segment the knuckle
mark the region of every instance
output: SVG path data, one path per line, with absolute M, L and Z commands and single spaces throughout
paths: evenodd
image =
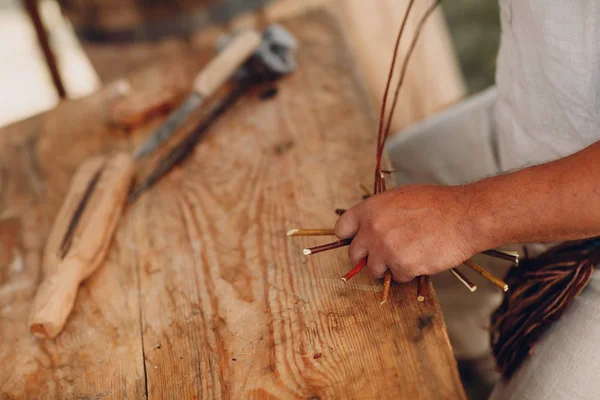
M 382 244 L 384 251 L 389 252 L 396 252 L 397 250 L 397 244 L 394 237 L 392 235 L 386 234 L 382 236 Z
M 357 245 L 354 241 L 350 246 L 348 250 L 348 257 L 351 262 L 355 265 L 363 258 L 366 256 L 366 252 L 357 242 Z
M 383 218 L 378 217 L 374 217 L 369 220 L 369 225 L 372 231 L 378 234 L 386 232 L 385 223 L 385 219 Z

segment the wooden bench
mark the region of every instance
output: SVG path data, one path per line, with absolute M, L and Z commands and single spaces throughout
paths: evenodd
M 417 303 L 415 283 L 392 286 L 389 303 L 379 306 L 381 284 L 361 274 L 346 284 L 339 277 L 350 268 L 344 249 L 305 258 L 301 247 L 324 242 L 318 238 L 287 238 L 286 231 L 292 227 L 332 227 L 337 218 L 334 208 L 351 206 L 362 199 L 358 183 L 371 184 L 376 138 L 376 116 L 349 49 L 332 19 L 322 11 L 286 21 L 285 25 L 299 38 L 298 70 L 279 84 L 277 96 L 263 101 L 255 95 L 244 98 L 214 125 L 189 159 L 126 209 L 105 264 L 79 289 L 75 307 L 62 333 L 54 340 L 34 339 L 27 330 L 28 309 L 41 278 L 40 258 L 49 230 L 76 167 L 90 155 L 131 148 L 152 132 L 163 119 L 157 116 L 134 130 L 123 130 L 110 122 L 111 109 L 126 96 L 167 88 L 183 95 L 194 74 L 213 53 L 209 49 L 166 61 L 128 76 L 133 91 L 123 95 L 122 84 L 111 84 L 86 99 L 64 102 L 56 109 L 0 130 L 0 393 L 10 398 L 194 398 L 465 399 L 436 296 Z M 193 128 L 197 115 L 193 117 L 184 131 Z

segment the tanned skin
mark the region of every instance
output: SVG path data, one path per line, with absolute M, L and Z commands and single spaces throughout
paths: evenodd
M 389 267 L 396 282 L 407 282 L 420 275 L 433 275 L 456 266 L 477 253 L 506 244 L 552 242 L 579 239 L 600 235 L 600 141 L 568 157 L 464 185 L 454 186 L 422 185 L 407 185 L 389 190 L 365 200 L 344 213 L 337 222 L 335 232 L 340 239 L 354 237 L 348 252 L 351 263 L 355 265 L 363 258 L 368 256 L 367 267 L 372 277 L 381 278 Z

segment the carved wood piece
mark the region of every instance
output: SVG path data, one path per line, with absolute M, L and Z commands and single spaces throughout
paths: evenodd
M 82 164 L 74 178 L 72 186 L 59 213 L 45 250 L 44 261 L 44 278 L 33 301 L 29 325 L 31 333 L 37 336 L 53 338 L 60 333 L 73 307 L 79 285 L 93 273 L 101 265 L 112 242 L 114 232 L 118 224 L 133 176 L 133 160 L 129 154 L 119 153 L 106 160 L 100 157 L 95 157 Z M 74 232 L 72 242 L 64 257 L 60 255 L 60 247 L 75 210 L 81 202 L 90 182 L 99 173 L 98 182 L 93 189 Z

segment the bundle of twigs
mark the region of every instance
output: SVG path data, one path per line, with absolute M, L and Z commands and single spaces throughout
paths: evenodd
M 380 112 L 376 151 L 376 165 L 374 173 L 374 184 L 372 193 L 365 187 L 361 185 L 366 197 L 386 191 L 386 176 L 394 172 L 382 169 L 382 159 L 386 141 L 389 135 L 394 112 L 405 77 L 409 61 L 414 50 L 419 37 L 427 20 L 443 0 L 437 0 L 432 3 L 421 18 L 419 22 L 401 67 L 389 112 L 386 119 L 387 104 L 390 88 L 395 69 L 396 61 L 400 44 L 406 24 L 414 4 L 414 0 L 410 0 L 396 39 L 392 60 Z M 507 284 L 498 278 L 490 274 L 471 260 L 466 260 L 463 264 L 484 277 L 504 291 L 508 290 Z M 350 245 L 352 239 L 346 239 L 310 248 L 304 249 L 304 254 L 309 255 L 331 250 Z M 332 235 L 333 231 L 329 229 L 294 229 L 288 232 L 288 236 L 297 236 Z M 420 276 L 417 297 L 417 301 L 424 301 L 429 295 L 431 283 L 429 276 Z M 484 254 L 510 261 L 517 265 L 519 256 L 494 250 L 487 250 Z M 473 293 L 477 287 L 456 268 L 452 268 L 450 272 Z M 388 270 L 385 275 L 383 286 L 381 305 L 387 301 L 392 277 L 391 271 Z M 345 282 L 359 273 L 367 264 L 366 257 L 342 277 Z M 336 209 L 337 215 L 342 215 L 345 210 Z
M 589 282 L 596 264 L 600 263 L 600 236 L 592 239 L 570 242 L 554 247 L 535 258 L 523 260 L 522 268 L 509 269 L 505 281 L 512 286 L 511 292 L 506 294 L 500 307 L 493 313 L 491 321 L 491 344 L 498 368 L 504 378 L 508 380 L 531 352 L 537 340 L 563 313 Z

